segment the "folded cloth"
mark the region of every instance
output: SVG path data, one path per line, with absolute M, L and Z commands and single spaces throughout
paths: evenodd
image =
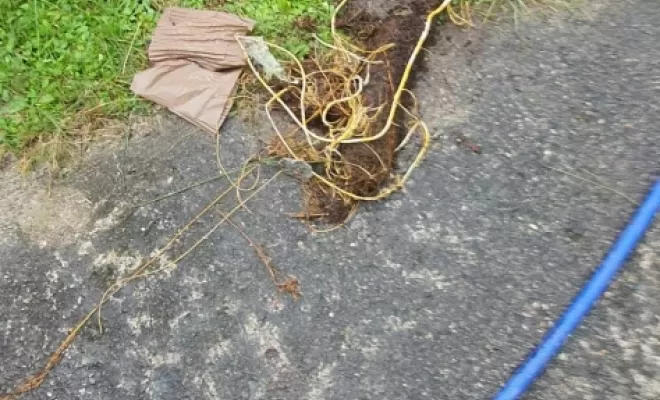
M 155 29 L 148 51 L 148 56 L 152 66 L 134 77 L 131 88 L 134 93 L 162 105 L 194 124 L 212 133 L 216 133 L 224 121 L 231 107 L 232 97 L 245 62 L 242 50 L 234 37 L 246 35 L 254 26 L 254 22 L 228 13 L 194 10 L 182 8 L 168 8 L 163 13 Z

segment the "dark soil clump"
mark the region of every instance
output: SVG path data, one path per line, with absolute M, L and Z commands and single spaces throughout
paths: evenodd
M 377 59 L 380 63 L 371 65 L 371 80 L 364 90 L 363 95 L 366 106 L 375 107 L 384 104 L 387 111 L 391 105 L 393 97 L 410 57 L 425 27 L 425 20 L 429 12 L 441 4 L 440 0 L 412 0 L 404 1 L 390 12 L 389 16 L 382 20 L 363 12 L 362 0 L 353 0 L 348 3 L 337 23 L 337 27 L 352 36 L 354 40 L 366 49 L 372 50 L 388 44 L 394 44 L 393 48 L 379 55 Z M 349 144 L 342 144 L 339 149 L 349 170 L 349 178 L 335 183 L 341 188 L 358 196 L 375 196 L 384 185 L 390 181 L 395 162 L 395 149 L 401 139 L 403 127 L 403 113 L 399 112 L 394 126 L 382 138 L 369 143 Z M 309 214 L 322 215 L 327 222 L 337 223 L 345 220 L 356 205 L 333 193 L 318 182 L 312 180 L 308 185 L 308 193 L 307 209 Z M 385 126 L 388 116 L 386 112 L 381 112 L 375 122 L 373 132 L 378 132 Z M 402 102 L 404 106 L 411 101 L 404 96 Z M 420 53 L 415 67 L 419 67 L 422 56 Z

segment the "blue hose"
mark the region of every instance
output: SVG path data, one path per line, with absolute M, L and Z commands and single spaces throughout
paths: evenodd
M 630 223 L 619 237 L 602 263 L 594 273 L 560 318 L 548 332 L 542 341 L 537 347 L 518 368 L 513 375 L 494 398 L 494 400 L 514 400 L 519 398 L 543 372 L 548 364 L 559 351 L 565 341 L 578 326 L 607 288 L 614 277 L 651 224 L 655 214 L 660 207 L 660 179 L 657 179 L 644 202 L 638 209 Z

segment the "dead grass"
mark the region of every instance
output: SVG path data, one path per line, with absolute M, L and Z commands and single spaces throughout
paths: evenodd
M 458 26 L 471 27 L 484 23 L 504 18 L 512 18 L 515 24 L 525 17 L 533 15 L 572 9 L 581 0 L 453 0 L 448 8 L 447 13 L 451 21 Z

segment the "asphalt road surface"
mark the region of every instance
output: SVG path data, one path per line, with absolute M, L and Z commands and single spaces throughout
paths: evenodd
M 660 170 L 660 2 L 654 0 L 614 1 L 597 0 L 572 13 L 533 18 L 466 33 L 449 28 L 438 32 L 414 91 L 436 139 L 431 152 L 406 189 L 385 202 L 363 207 L 345 228 L 329 233 L 310 233 L 304 224 L 285 216 L 300 209 L 299 183 L 282 176 L 268 186 L 234 219 L 254 241 L 263 245 L 282 272 L 298 277 L 304 297 L 299 303 L 275 292 L 265 270 L 240 234 L 226 224 L 176 267 L 126 287 L 103 307 L 104 333 L 92 321 L 42 387 L 22 398 L 71 400 L 206 399 L 489 399 L 588 278 Z M 0 173 L 0 388 L 4 391 L 40 367 L 77 320 L 94 305 L 110 282 L 149 255 L 227 186 L 221 179 L 135 209 L 141 203 L 216 175 L 214 140 L 177 119 L 167 116 L 136 129 L 130 142 L 99 144 L 81 165 L 46 192 L 43 179 L 21 178 L 10 170 Z M 657 222 L 617 281 L 530 394 L 528 399 L 659 399 L 660 393 L 660 226 Z M 223 129 L 221 154 L 231 168 L 256 149 L 269 127 L 233 119 Z M 193 226 L 192 231 L 161 258 L 172 259 L 221 218 L 214 213 Z M 233 199 L 219 202 L 220 209 L 230 210 Z

